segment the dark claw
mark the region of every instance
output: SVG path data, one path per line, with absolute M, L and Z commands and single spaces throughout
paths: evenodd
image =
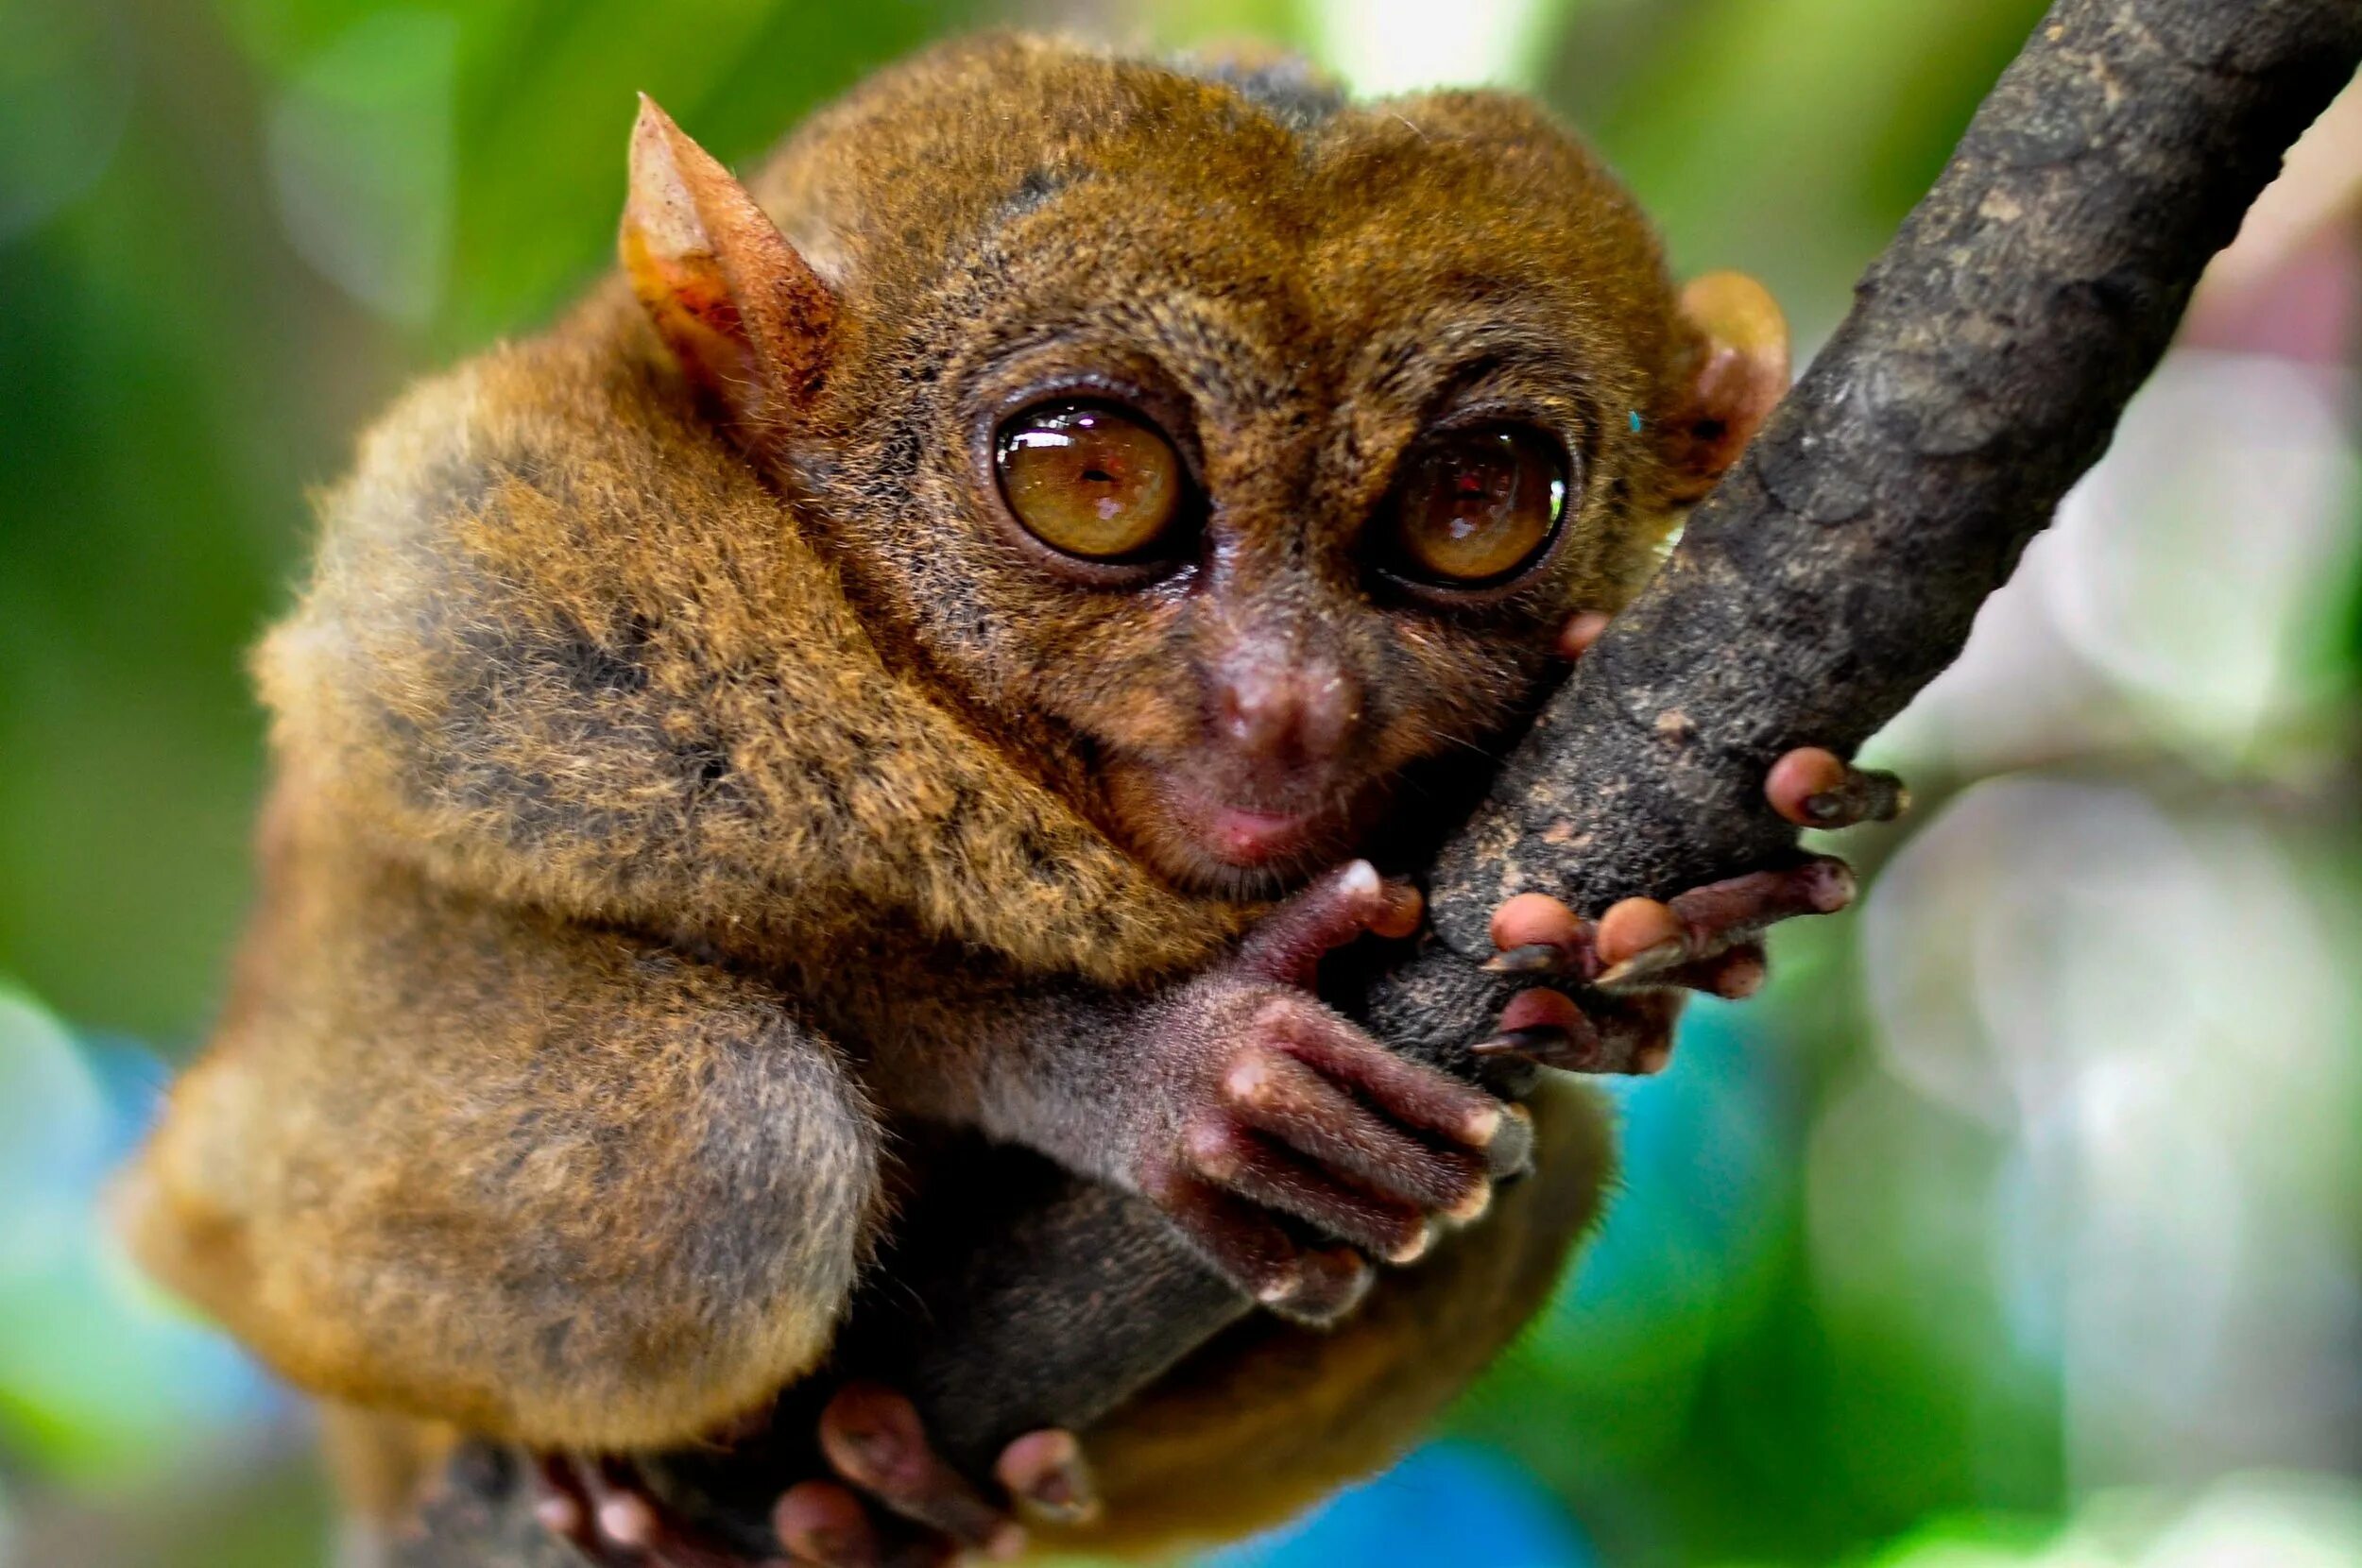
M 1891 773 L 1856 768 L 1826 748 L 1808 746 L 1792 749 L 1776 759 L 1766 778 L 1765 793 L 1773 810 L 1784 818 L 1805 827 L 1840 828 L 1865 821 L 1891 821 L 1908 809 L 1910 797 L 1899 778 Z
M 1504 1031 L 1479 1042 L 1469 1048 L 1480 1058 L 1513 1057 L 1568 1071 L 1589 1071 L 1599 1064 L 1600 1041 L 1596 1031 L 1581 1032 L 1559 1025 L 1542 1024 Z
M 1692 944 L 1686 939 L 1662 943 L 1648 948 L 1601 972 L 1593 983 L 1604 988 L 1652 977 L 1686 963 L 1692 956 Z
M 1835 828 L 1865 822 L 1886 822 L 1895 820 L 1909 809 L 1909 793 L 1898 775 L 1883 771 L 1853 769 L 1840 786 L 1806 797 L 1804 810 L 1818 827 Z
M 1506 1031 L 1478 1042 L 1470 1048 L 1472 1053 L 1481 1056 L 1534 1056 L 1564 1048 L 1572 1043 L 1571 1035 L 1565 1029 L 1549 1025 L 1538 1025 Z
M 1484 972 L 1518 976 L 1557 975 L 1568 967 L 1568 955 L 1559 947 L 1546 943 L 1534 943 L 1508 949 L 1498 953 L 1480 966 Z

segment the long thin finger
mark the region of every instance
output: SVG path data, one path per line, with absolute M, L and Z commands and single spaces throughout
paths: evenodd
M 1298 1061 L 1280 1053 L 1258 1050 L 1245 1053 L 1225 1076 L 1224 1089 L 1242 1120 L 1316 1162 L 1425 1211 L 1441 1209 L 1462 1219 L 1481 1211 L 1489 1200 L 1485 1167 L 1475 1156 L 1457 1150 L 1434 1148 L 1387 1125 L 1364 1104 Z
M 1204 1177 L 1261 1206 L 1293 1216 L 1393 1263 L 1407 1264 L 1426 1253 L 1434 1236 L 1419 1208 L 1339 1181 L 1302 1159 L 1245 1130 L 1210 1117 L 1188 1131 L 1185 1143 L 1192 1167 Z
M 1599 922 L 1597 946 L 1609 965 L 1595 980 L 1598 986 L 1612 987 L 1644 981 L 1666 983 L 1662 977 L 1669 971 L 1710 959 L 1736 944 L 1751 941 L 1769 926 L 1796 915 L 1832 912 L 1851 903 L 1857 885 L 1849 866 L 1834 858 L 1818 857 L 1783 868 L 1745 875 L 1684 892 L 1669 901 L 1628 899 L 1607 910 Z
M 1323 1075 L 1367 1099 L 1393 1118 L 1427 1130 L 1475 1150 L 1490 1150 L 1504 1140 L 1515 1141 L 1519 1130 L 1502 1103 L 1484 1091 L 1395 1054 L 1341 1017 L 1316 1011 L 1292 1008 L 1276 1011 L 1258 1020 L 1282 1048 Z
M 823 1410 L 819 1428 L 822 1452 L 838 1474 L 899 1516 L 942 1532 L 996 1559 L 1010 1558 L 1024 1547 L 1023 1529 L 934 1454 L 916 1407 L 904 1396 L 874 1384 L 852 1384 L 838 1392 Z
M 1355 861 L 1313 882 L 1266 917 L 1241 946 L 1237 963 L 1247 972 L 1277 983 L 1309 987 L 1322 957 L 1374 929 L 1397 930 L 1404 929 L 1406 912 L 1414 926 L 1419 905 L 1415 889 L 1384 880 L 1367 861 Z
M 1143 1184 L 1143 1189 L 1216 1269 L 1273 1311 L 1297 1321 L 1323 1325 L 1344 1317 L 1365 1296 L 1375 1275 L 1368 1264 L 1347 1249 L 1312 1249 L 1302 1246 L 1268 1214 L 1189 1170 L 1176 1167 L 1156 1169 Z
M 1753 933 L 1778 921 L 1797 915 L 1835 912 L 1852 902 L 1857 888 L 1855 877 L 1844 861 L 1829 857 L 1816 857 L 1789 867 L 1735 878 L 1679 894 L 1669 900 L 1672 909 L 1694 932 L 1720 939 Z

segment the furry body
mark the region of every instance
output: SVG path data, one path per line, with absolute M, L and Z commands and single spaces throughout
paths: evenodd
M 1566 614 L 1626 600 L 1683 497 L 1684 402 L 1701 363 L 1645 223 L 1585 151 L 1517 99 L 1456 93 L 1356 109 L 1286 71 L 1174 70 L 1020 39 L 945 48 L 880 78 L 798 133 L 752 187 L 832 300 L 823 374 L 766 396 L 693 374 L 677 332 L 610 282 L 545 335 L 498 349 L 412 393 L 365 442 L 356 474 L 328 499 L 312 585 L 258 656 L 277 760 L 261 901 L 222 1023 L 127 1185 L 127 1224 L 141 1257 L 294 1381 L 351 1409 L 556 1450 L 626 1451 L 686 1442 L 761 1406 L 821 1362 L 897 1190 L 898 1122 L 959 1121 L 1122 1180 L 1095 1149 L 1138 1060 L 1107 1047 L 1153 997 L 1218 963 L 1286 875 L 1207 875 L 1170 800 L 1183 785 L 1259 793 L 1262 775 L 1207 748 L 1207 671 L 1318 655 L 1361 693 L 1330 792 L 1391 807 L 1408 772 L 1482 746 L 1543 687 Z M 1544 1113 L 1541 1171 L 1328 1337 L 1265 1320 L 1236 1332 L 1087 1440 L 1108 1483 L 1106 1542 L 1134 1547 L 1257 1526 L 1390 1457 L 1532 1311 L 1596 1202 L 1607 1163 L 1596 1108 L 1567 1099 Z M 1160 410 L 1208 496 L 1216 548 L 1189 572 L 1132 596 L 1051 589 L 982 510 L 977 421 L 1030 386 L 1074 382 L 1080 365 Z M 1348 550 L 1424 423 L 1455 404 L 1515 407 L 1565 440 L 1581 475 L 1562 540 L 1530 580 L 1449 613 L 1370 588 Z M 342 1447 L 380 1452 L 367 1417 Z

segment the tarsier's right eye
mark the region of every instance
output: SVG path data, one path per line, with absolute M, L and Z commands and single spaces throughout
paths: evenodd
M 1144 418 L 1107 404 L 1066 401 L 1044 404 L 1023 411 L 1002 425 L 997 436 L 995 455 L 998 483 L 1010 510 L 1028 531 L 1054 550 L 1093 562 L 1123 562 L 1152 554 L 1182 518 L 1189 481 L 1181 459 L 1168 437 Z

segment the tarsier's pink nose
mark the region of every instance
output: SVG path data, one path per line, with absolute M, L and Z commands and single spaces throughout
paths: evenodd
M 1285 763 L 1322 762 L 1342 753 L 1361 721 L 1362 692 L 1353 676 L 1326 659 L 1311 659 L 1284 663 L 1258 661 L 1236 668 L 1217 681 L 1213 696 L 1214 719 L 1219 739 L 1258 758 Z

